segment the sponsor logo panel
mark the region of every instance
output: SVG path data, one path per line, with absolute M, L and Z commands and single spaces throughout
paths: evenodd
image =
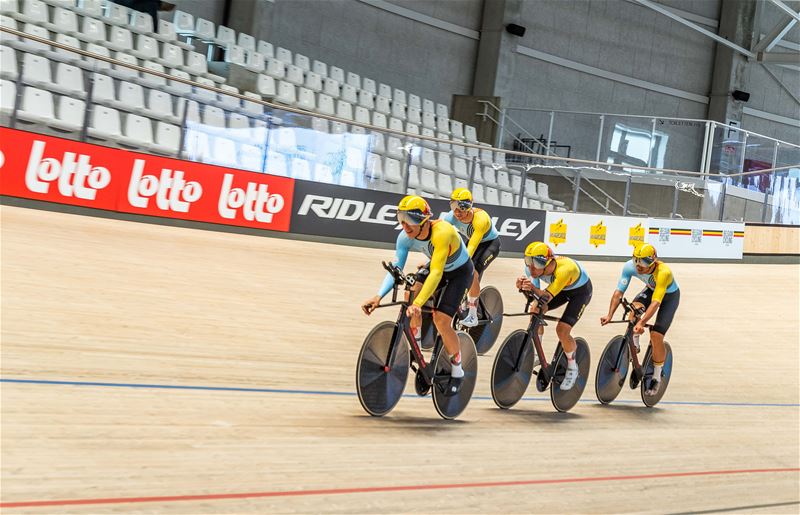
M 281 231 L 289 231 L 293 198 L 294 179 L 249 172 L 109 148 L 0 127 L 0 194 L 123 212 Z
M 304 181 L 296 181 L 292 225 L 293 232 L 359 240 L 391 243 L 396 241 L 400 228 L 396 219 L 396 206 L 403 194 L 368 190 Z M 501 240 L 501 250 L 506 251 L 522 251 L 530 241 L 544 238 L 545 211 L 526 210 L 496 206 L 481 206 L 488 211 L 494 222 Z M 448 201 L 427 199 L 434 213 L 440 217 L 449 211 Z

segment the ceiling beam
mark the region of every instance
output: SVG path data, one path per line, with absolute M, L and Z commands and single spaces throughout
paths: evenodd
M 713 39 L 719 43 L 728 47 L 750 58 L 755 58 L 756 54 L 742 47 L 731 42 L 726 39 L 695 24 L 690 22 L 666 9 L 662 6 L 648 0 L 634 0 L 635 2 L 662 14 L 672 19 L 677 22 L 682 24 Z M 775 2 L 780 0 L 771 0 Z
M 785 4 L 780 0 L 768 0 L 773 4 L 794 18 L 796 21 L 800 21 L 800 14 Z
M 774 64 L 787 64 L 800 65 L 800 53 L 790 52 L 759 52 L 757 55 L 757 60 L 758 62 Z
M 766 51 L 769 52 L 777 43 L 781 41 L 788 31 L 796 24 L 798 20 L 791 18 L 786 18 L 780 22 L 762 39 L 753 47 L 753 52 L 757 53 Z

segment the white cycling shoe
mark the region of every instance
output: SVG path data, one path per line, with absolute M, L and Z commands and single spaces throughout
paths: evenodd
M 477 314 L 470 312 L 461 320 L 461 324 L 465 327 L 475 327 L 478 323 L 478 319 Z
M 579 370 L 576 363 L 572 367 L 568 366 L 563 380 L 560 385 L 560 390 L 564 391 L 569 390 L 573 387 L 576 381 L 579 376 Z

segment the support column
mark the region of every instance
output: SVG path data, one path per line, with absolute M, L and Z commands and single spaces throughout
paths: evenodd
M 732 98 L 731 93 L 735 90 L 750 92 L 746 71 L 749 64 L 746 56 L 724 45 L 717 44 L 715 58 L 708 117 L 713 120 L 726 124 L 731 121 L 741 122 L 745 103 Z M 741 0 L 722 0 L 720 16 L 719 35 L 736 44 L 750 50 L 757 38 L 757 2 Z
M 453 118 L 476 127 L 479 141 L 488 142 L 503 141 L 503 135 L 498 133 L 499 128 L 497 123 L 473 115 L 483 110 L 477 100 L 488 100 L 499 108 L 505 107 L 504 100 L 510 98 L 514 73 L 515 62 L 513 50 L 521 39 L 506 31 L 506 26 L 511 23 L 521 25 L 521 10 L 524 0 L 484 0 L 483 14 L 481 26 L 481 36 L 475 68 L 472 96 L 454 96 Z M 502 113 L 490 110 L 492 117 L 499 122 Z

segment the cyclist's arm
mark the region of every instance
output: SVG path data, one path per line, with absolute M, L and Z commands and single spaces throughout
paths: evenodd
M 671 271 L 666 267 L 659 267 L 655 273 L 655 277 L 656 283 L 652 297 L 652 302 L 656 302 L 661 303 L 666 293 L 668 286 L 673 282 L 673 278 Z
M 611 319 L 619 306 L 623 297 L 623 292 L 617 289 L 614 292 L 611 299 L 608 314 L 608 318 Z
M 434 250 L 430 262 L 430 268 L 428 276 L 424 282 L 421 289 L 414 300 L 413 304 L 422 307 L 434 292 L 440 281 L 443 274 L 446 263 L 449 253 L 449 247 L 445 241 L 438 244 L 434 244 Z
M 402 269 L 404 268 L 408 257 L 409 248 L 405 243 L 403 239 L 403 233 L 401 232 L 398 236 L 396 247 L 396 254 L 392 263 Z M 394 285 L 394 277 L 391 273 L 387 273 L 384 280 L 377 294 L 378 296 L 382 298 L 390 291 L 391 291 Z
M 469 256 L 472 257 L 484 236 L 491 228 L 491 220 L 485 211 L 479 211 L 474 213 L 474 216 L 472 224 L 473 228 L 473 233 L 468 242 L 467 247 Z
M 533 287 L 533 293 L 540 297 L 544 294 L 544 290 L 541 289 L 541 283 L 539 278 L 533 278 L 528 267 L 524 265 L 524 271 L 525 275 L 530 281 Z
M 630 283 L 630 279 L 633 277 L 634 268 L 631 261 L 629 261 L 623 266 L 623 270 L 614 293 L 612 295 L 609 308 L 608 316 L 609 320 L 614 314 L 621 303 L 622 298 Z

